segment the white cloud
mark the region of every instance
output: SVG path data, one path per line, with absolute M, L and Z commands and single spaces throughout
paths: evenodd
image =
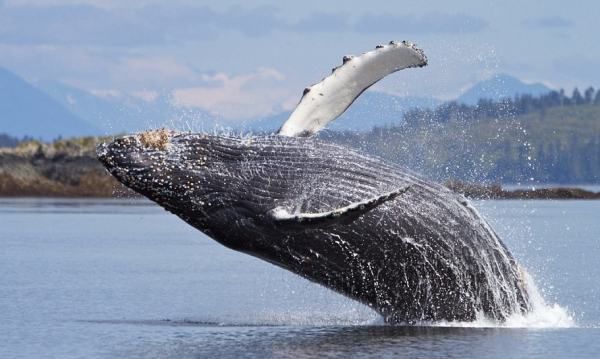
M 120 91 L 112 89 L 92 89 L 88 91 L 93 95 L 102 98 L 117 98 L 122 96 L 122 94 Z
M 531 28 L 537 28 L 548 29 L 552 28 L 556 29 L 561 28 L 570 28 L 575 26 L 575 22 L 569 19 L 563 17 L 557 16 L 548 16 L 544 17 L 532 19 L 528 19 L 523 22 L 524 25 Z
M 132 96 L 143 100 L 144 101 L 149 102 L 153 102 L 159 97 L 159 93 L 155 91 L 145 90 L 141 90 L 139 91 L 135 91 L 131 93 Z
M 465 87 L 494 73 L 505 72 L 536 80 L 546 79 L 558 86 L 596 82 L 598 77 L 588 62 L 596 62 L 600 55 L 594 45 L 594 32 L 589 30 L 598 4 L 586 8 L 568 7 L 557 1 L 541 10 L 539 6 L 523 4 L 519 14 L 510 11 L 510 6 L 490 6 L 471 0 L 458 4 L 413 2 L 397 7 L 392 0 L 349 1 L 342 10 L 337 3 L 312 0 L 289 2 L 258 0 L 250 4 L 234 0 L 214 2 L 187 0 L 160 1 L 150 0 L 0 0 L 0 64 L 31 81 L 57 81 L 85 89 L 116 89 L 124 96 L 142 90 L 163 94 L 176 89 L 178 104 L 206 108 L 233 118 L 235 112 L 247 117 L 267 114 L 274 109 L 291 109 L 297 104 L 302 87 L 318 80 L 346 53 L 359 53 L 382 41 L 405 38 L 415 41 L 424 48 L 430 59 L 429 67 L 395 75 L 378 84 L 376 89 L 397 94 L 452 99 Z M 567 67 L 560 66 L 566 49 L 556 43 L 569 43 L 569 54 L 576 58 L 589 57 L 586 66 L 574 66 L 570 58 Z M 261 66 L 276 68 L 286 74 L 286 82 L 256 70 Z M 530 31 L 523 35 L 523 26 L 530 21 L 551 31 Z M 570 34 L 575 41 L 554 41 L 562 34 Z M 147 93 L 139 95 L 148 99 L 153 96 Z
M 220 116 L 226 119 L 249 119 L 272 114 L 279 111 L 288 103 L 291 96 L 290 92 L 282 86 L 285 76 L 276 70 L 268 68 L 261 68 L 251 73 L 232 76 L 224 73 L 219 73 L 212 75 L 203 75 L 203 80 L 207 82 L 209 86 L 198 86 L 178 89 L 173 92 L 173 101 L 176 106 L 199 108 Z
M 187 83 L 193 81 L 197 78 L 196 72 L 186 65 L 179 62 L 175 59 L 171 57 L 159 56 L 149 56 L 147 57 L 139 57 L 123 59 L 116 70 L 114 75 L 116 80 L 127 83 L 137 84 L 138 86 L 142 84 L 163 86 L 175 83 Z
M 43 7 L 52 6 L 79 5 L 91 5 L 103 8 L 112 8 L 122 6 L 124 5 L 122 0 L 3 0 L 5 1 L 0 0 L 0 7 L 3 3 L 8 6 L 45 6 Z M 127 0 L 127 6 L 140 6 L 149 2 L 146 0 Z

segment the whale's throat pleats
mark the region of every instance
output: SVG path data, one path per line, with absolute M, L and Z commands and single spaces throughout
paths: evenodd
M 363 211 L 368 211 L 404 193 L 411 183 L 420 183 L 418 177 L 407 171 L 400 175 L 390 166 L 376 159 L 366 157 L 347 149 L 310 138 L 300 138 L 275 136 L 245 138 L 220 136 L 218 145 L 207 140 L 203 146 L 207 152 L 207 167 L 218 182 L 226 184 L 227 191 L 236 193 L 242 204 L 255 208 L 259 211 L 283 214 L 287 213 L 291 216 L 311 214 L 317 216 L 305 222 L 319 223 L 330 214 L 347 213 L 346 220 Z M 279 218 L 278 223 L 286 223 L 285 218 Z

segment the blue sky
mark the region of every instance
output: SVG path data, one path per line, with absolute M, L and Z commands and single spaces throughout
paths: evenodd
M 99 96 L 117 96 L 132 95 L 151 101 L 160 93 L 169 93 L 177 105 L 198 107 L 229 118 L 244 118 L 265 116 L 295 106 L 303 88 L 327 75 L 330 69 L 339 64 L 343 55 L 363 52 L 392 39 L 414 41 L 425 50 L 430 60 L 428 68 L 408 70 L 394 75 L 377 85 L 375 90 L 403 95 L 454 98 L 471 85 L 496 73 L 509 73 L 529 82 L 542 82 L 552 87 L 574 88 L 600 84 L 600 48 L 597 44 L 599 2 L 583 1 L 568 4 L 563 1 L 442 1 L 389 1 L 379 0 L 334 2 L 330 1 L 239 1 L 223 0 L 216 2 L 175 0 L 170 2 L 143 0 L 0 0 L 0 64 L 31 81 L 58 81 L 87 90 Z

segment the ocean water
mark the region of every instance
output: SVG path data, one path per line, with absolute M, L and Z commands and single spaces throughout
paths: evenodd
M 474 203 L 500 234 L 507 245 L 533 278 L 531 284 L 539 295 L 533 314 L 512 317 L 506 323 L 495 323 L 482 318 L 473 323 L 426 323 L 413 327 L 386 326 L 370 309 L 264 262 L 222 247 L 178 219 L 146 201 L 116 200 L 68 200 L 0 199 L 0 358 L 106 358 L 339 357 L 475 358 L 600 358 L 600 201 L 482 201 Z

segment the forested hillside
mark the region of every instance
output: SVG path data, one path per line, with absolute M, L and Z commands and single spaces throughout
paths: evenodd
M 449 102 L 433 110 L 414 110 L 407 113 L 400 125 L 383 128 L 376 128 L 367 133 L 342 133 L 328 132 L 325 136 L 335 141 L 357 147 L 404 165 L 437 180 L 457 179 L 472 182 L 480 181 L 509 183 L 526 182 L 561 183 L 600 183 L 600 93 L 590 88 L 582 94 L 577 90 L 570 96 L 554 91 L 539 97 L 523 96 L 498 102 L 480 100 L 476 107 Z
M 431 110 L 410 110 L 398 121 L 398 125 L 376 128 L 368 132 L 349 132 L 327 131 L 320 135 L 324 138 L 358 148 L 404 165 L 437 181 L 458 180 L 469 182 L 512 183 L 600 183 L 600 93 L 590 88 L 582 94 L 576 90 L 570 97 L 561 92 L 551 92 L 540 97 L 522 96 L 498 102 L 481 100 L 474 106 L 450 102 Z M 0 147 L 13 147 L 20 141 L 12 137 L 0 135 Z

